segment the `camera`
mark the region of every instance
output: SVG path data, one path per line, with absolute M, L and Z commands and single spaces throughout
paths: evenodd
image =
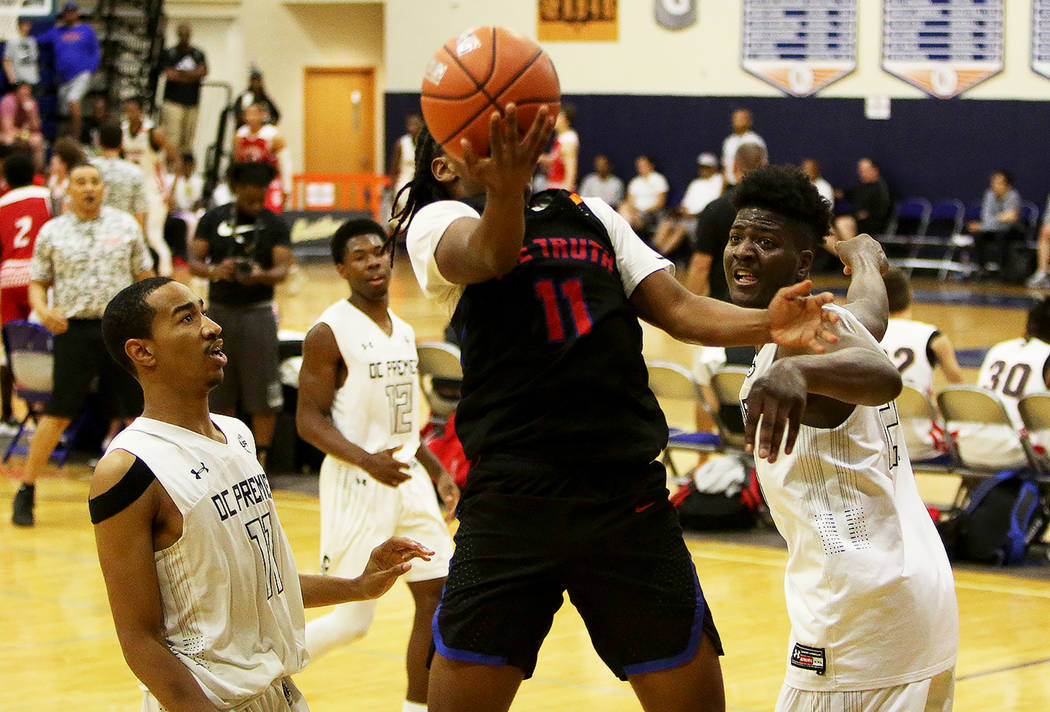
M 236 276 L 246 276 L 252 272 L 252 263 L 250 259 L 240 258 L 235 261 L 234 269 Z

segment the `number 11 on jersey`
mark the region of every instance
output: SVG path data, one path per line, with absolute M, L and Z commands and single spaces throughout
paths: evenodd
M 559 296 L 568 305 L 576 336 L 581 336 L 591 332 L 592 322 L 584 297 L 581 279 L 576 278 L 568 280 L 557 285 L 551 280 L 541 280 L 535 283 L 535 291 L 543 306 L 545 315 L 549 342 L 559 342 L 565 340 L 565 327 L 562 320 Z

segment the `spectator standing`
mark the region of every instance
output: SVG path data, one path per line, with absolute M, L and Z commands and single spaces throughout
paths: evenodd
M 51 217 L 50 193 L 46 187 L 33 185 L 34 170 L 31 158 L 23 152 L 15 151 L 3 161 L 3 173 L 10 190 L 0 197 L 0 325 L 16 320 L 26 320 L 31 312 L 29 301 L 30 264 L 37 236 L 41 228 Z M 0 370 L 0 396 L 4 425 L 13 421 L 12 405 L 13 377 L 9 367 L 5 364 Z
M 704 208 L 722 193 L 724 186 L 724 176 L 719 170 L 718 160 L 714 154 L 705 152 L 698 155 L 698 177 L 693 179 L 689 184 L 679 207 L 673 214 L 661 222 L 653 239 L 653 247 L 666 257 L 676 251 L 683 239 L 687 237 L 691 242 L 695 240 L 697 218 Z
M 289 226 L 264 206 L 268 186 L 273 178 L 273 168 L 266 163 L 235 163 L 230 169 L 230 182 L 236 201 L 207 211 L 201 218 L 192 245 L 189 263 L 192 275 L 209 279 L 209 307 L 211 316 L 223 326 L 229 361 L 224 382 L 211 393 L 211 407 L 216 412 L 233 415 L 240 404 L 251 417 L 260 461 L 265 465 L 267 452 L 272 441 L 276 414 L 283 406 L 282 387 L 279 376 L 277 329 L 273 302 L 274 287 L 287 277 L 292 260 Z
M 82 114 L 81 101 L 87 92 L 92 74 L 97 70 L 100 59 L 99 43 L 93 29 L 88 25 L 80 22 L 78 5 L 74 2 L 67 2 L 63 7 L 58 23 L 39 38 L 40 44 L 51 43 L 54 48 L 56 71 L 59 83 L 58 94 L 59 110 L 71 117 L 69 135 L 76 137 L 81 135 Z
M 189 282 L 188 259 L 188 241 L 195 233 L 198 221 L 202 212 L 204 178 L 195 171 L 195 161 L 192 153 L 184 153 L 177 163 L 176 173 L 170 177 L 169 210 L 164 229 L 164 239 L 172 253 L 173 271 L 175 278 L 184 283 Z
M 622 180 L 612 173 L 612 166 L 607 156 L 600 154 L 594 158 L 594 171 L 583 178 L 578 192 L 582 196 L 600 198 L 613 208 L 618 208 L 624 199 L 624 185 Z
M 966 227 L 973 235 L 978 257 L 979 276 L 983 276 L 992 271 L 1002 272 L 1006 255 L 1006 243 L 1012 236 L 1019 235 L 1021 228 L 1021 197 L 1013 185 L 1013 176 L 1008 170 L 997 170 L 991 174 L 989 186 L 983 195 L 980 220 L 970 222 Z
M 146 227 L 146 216 L 147 206 L 143 183 L 143 175 L 139 166 L 120 157 L 123 136 L 119 125 L 111 123 L 103 127 L 100 132 L 100 156 L 90 159 L 90 163 L 98 168 L 106 187 L 102 200 L 104 205 L 118 209 L 135 217 L 144 231 Z
M 87 102 L 90 108 L 87 114 L 83 117 L 80 141 L 83 145 L 97 151 L 99 147 L 99 133 L 102 126 L 111 121 L 109 106 L 106 94 L 102 92 L 90 92 L 87 98 Z
M 276 125 L 281 117 L 277 106 L 268 95 L 265 89 L 262 72 L 257 68 L 253 68 L 250 73 L 248 88 L 234 99 L 234 114 L 236 123 L 238 127 L 246 123 L 245 110 L 253 104 L 259 104 L 263 111 L 263 123 Z
M 23 19 L 18 22 L 19 35 L 17 39 L 8 40 L 5 44 L 3 59 L 4 70 L 9 83 L 13 85 L 23 82 L 32 87 L 40 83 L 39 66 L 39 50 L 37 40 L 30 33 L 32 22 Z
M 141 394 L 133 379 L 108 357 L 102 340 L 101 317 L 109 300 L 120 290 L 138 280 L 153 276 L 152 262 L 138 222 L 127 213 L 101 205 L 105 187 L 99 168 L 86 163 L 73 166 L 68 180 L 72 211 L 48 221 L 39 232 L 30 267 L 29 302 L 54 337 L 53 393 L 31 439 L 22 484 L 14 499 L 12 522 L 19 526 L 32 526 L 36 482 L 66 427 L 81 409 L 94 379 L 99 378 L 99 393 L 110 402 L 115 415 L 126 420 L 141 412 Z M 50 306 L 47 290 L 52 290 Z
M 628 184 L 626 199 L 620 207 L 619 212 L 629 223 L 633 229 L 646 239 L 651 238 L 653 232 L 663 216 L 669 186 L 665 177 L 656 171 L 652 161 L 647 155 L 639 155 L 635 162 L 637 174 Z
M 857 169 L 859 184 L 835 193 L 836 198 L 843 198 L 852 204 L 852 214 L 838 216 L 835 221 L 835 230 L 838 240 L 847 240 L 861 233 L 877 237 L 885 232 L 892 210 L 889 188 L 882 176 L 879 165 L 872 158 L 864 157 L 858 160 Z
M 579 135 L 572 127 L 577 114 L 575 107 L 568 104 L 563 104 L 555 122 L 555 138 L 552 151 L 541 158 L 541 162 L 547 167 L 547 189 L 561 188 L 572 192 L 576 190 L 578 175 Z
M 66 212 L 69 207 L 68 186 L 70 169 L 74 166 L 84 162 L 86 157 L 79 143 L 74 139 L 68 136 L 59 138 L 54 144 L 49 166 L 47 186 L 51 194 L 52 204 L 52 214 L 61 214 Z
M 18 143 L 26 144 L 32 154 L 35 170 L 43 171 L 45 143 L 41 128 L 41 118 L 37 102 L 32 94 L 32 86 L 21 81 L 16 84 L 14 89 L 0 100 L 0 143 L 9 146 Z
M 177 27 L 178 44 L 164 51 L 161 61 L 166 81 L 162 105 L 164 129 L 173 146 L 179 153 L 192 152 L 198 119 L 201 85 L 208 70 L 205 55 L 200 49 L 190 44 L 191 30 L 188 24 L 182 23 Z
M 722 164 L 728 186 L 735 184 L 736 177 L 733 172 L 733 167 L 737 151 L 742 145 L 750 143 L 760 145 L 763 149 L 767 149 L 764 139 L 753 130 L 753 118 L 750 110 L 739 108 L 732 112 L 731 117 L 732 133 L 723 140 L 722 153 Z
M 802 162 L 801 167 L 802 171 L 807 175 L 821 197 L 828 203 L 829 207 L 834 207 L 835 201 L 834 190 L 831 185 L 821 174 L 821 167 L 818 161 L 812 158 L 805 158 Z

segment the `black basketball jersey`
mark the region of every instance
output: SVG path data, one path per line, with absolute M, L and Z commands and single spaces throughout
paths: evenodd
M 523 245 L 516 268 L 502 277 L 466 287 L 451 322 L 460 339 L 464 372 L 462 398 L 456 416 L 456 427 L 469 459 L 503 455 L 560 465 L 630 466 L 653 461 L 667 442 L 667 423 L 650 388 L 642 351 L 642 330 L 618 274 L 614 249 L 605 226 L 574 193 L 551 189 L 533 197 L 525 221 Z

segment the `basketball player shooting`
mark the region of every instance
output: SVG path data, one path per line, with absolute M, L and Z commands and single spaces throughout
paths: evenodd
M 882 276 L 888 266 L 882 248 L 865 234 L 835 245 L 850 280 L 845 307 L 823 307 L 838 314 L 839 340 L 823 353 L 787 345 L 765 344 L 739 394 L 746 413 L 746 442 L 755 443 L 757 474 L 773 518 L 788 547 L 785 592 L 791 628 L 790 651 L 776 711 L 916 710 L 946 712 L 952 709 L 955 663 L 958 645 L 958 612 L 951 569 L 942 544 L 917 490 L 893 400 L 902 388 L 899 372 L 879 345 L 888 321 L 887 295 Z M 733 197 L 737 212 L 724 253 L 724 268 L 734 304 L 757 308 L 770 304 L 778 290 L 807 279 L 811 261 L 830 225 L 831 211 L 806 176 L 793 166 L 759 168 L 745 177 Z M 786 434 L 783 425 L 784 413 L 790 414 Z
M 130 668 L 147 688 L 142 710 L 177 712 L 234 709 L 256 712 L 306 712 L 308 707 L 290 677 L 306 663 L 304 608 L 376 598 L 411 568 L 411 559 L 429 560 L 432 551 L 409 539 L 390 539 L 373 550 L 357 578 L 297 574 L 292 552 L 278 517 L 265 473 L 257 460 L 251 431 L 241 421 L 208 412 L 208 392 L 221 382 L 226 361 L 219 326 L 203 313 L 201 300 L 185 286 L 166 278 L 148 278 L 121 291 L 108 303 L 101 325 L 109 354 L 139 381 L 145 398 L 144 414 L 116 437 L 97 466 L 91 482 L 89 505 L 100 561 L 119 642 Z

